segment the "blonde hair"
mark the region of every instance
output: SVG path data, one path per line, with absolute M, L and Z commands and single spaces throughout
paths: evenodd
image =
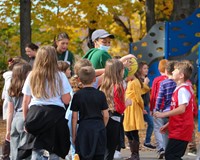
M 38 49 L 36 57 L 33 67 L 33 69 L 30 76 L 30 82 L 31 90 L 33 94 L 36 98 L 43 98 L 47 99 L 56 96 L 57 94 L 60 95 L 63 91 L 62 81 L 60 76 L 59 73 L 57 62 L 57 56 L 55 48 L 52 46 L 44 46 Z M 48 84 L 48 88 L 46 85 L 46 84 Z
M 105 93 L 107 101 L 109 108 L 109 110 L 114 111 L 115 111 L 114 104 L 114 88 L 116 85 L 116 89 L 119 94 L 120 97 L 123 93 L 122 89 L 123 85 L 123 78 L 121 74 L 124 69 L 123 63 L 120 61 L 116 59 L 108 59 L 106 63 L 104 77 L 102 81 L 102 83 L 100 89 L 102 91 Z

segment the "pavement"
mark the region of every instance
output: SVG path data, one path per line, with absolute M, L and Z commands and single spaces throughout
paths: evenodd
M 148 151 L 140 151 L 140 160 L 159 160 L 157 159 L 157 155 L 156 151 L 146 150 Z M 126 149 L 122 149 L 121 152 L 121 158 L 117 159 L 113 159 L 116 160 L 123 160 L 127 159 L 130 155 L 130 151 L 127 147 Z M 183 160 L 200 160 L 200 159 L 199 159 L 195 156 L 189 156 L 186 154 L 183 158 Z M 0 145 L 0 156 L 2 153 L 2 148 Z
M 140 151 L 140 160 L 158 160 L 157 158 L 157 154 L 156 150 L 152 151 L 149 150 L 145 151 Z M 130 150 L 126 148 L 126 149 L 121 150 L 121 154 L 122 158 L 120 159 L 115 159 L 118 160 L 123 160 L 129 157 L 130 155 Z M 197 159 L 197 156 L 188 156 L 187 153 L 186 153 L 183 158 L 183 160 L 200 160 L 200 159 Z

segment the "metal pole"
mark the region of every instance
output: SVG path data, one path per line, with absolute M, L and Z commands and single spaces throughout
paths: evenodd
M 165 59 L 168 59 L 169 57 L 169 53 L 170 55 L 169 50 L 169 40 L 170 42 L 169 35 L 169 23 L 171 22 L 165 22 L 165 37 L 163 37 L 164 39 L 165 45 L 164 49 L 165 47 L 164 54 Z
M 133 43 L 131 41 L 129 44 L 129 54 L 133 54 Z

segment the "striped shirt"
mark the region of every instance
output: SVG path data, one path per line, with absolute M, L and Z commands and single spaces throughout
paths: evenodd
M 160 84 L 159 92 L 157 97 L 156 104 L 156 111 L 164 111 L 162 112 L 168 111 L 170 110 L 171 102 L 171 100 L 173 92 L 174 91 L 176 87 L 176 83 L 171 79 L 167 79 L 163 81 Z M 162 108 L 161 106 L 164 101 L 164 107 Z

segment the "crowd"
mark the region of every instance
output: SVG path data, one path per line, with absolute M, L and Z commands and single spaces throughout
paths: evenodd
M 3 117 L 6 121 L 6 130 L 5 141 L 3 147 L 3 160 L 19 160 L 23 159 L 40 160 L 48 159 L 51 160 L 59 160 L 60 157 L 64 159 L 83 160 L 113 160 L 115 156 L 120 156 L 120 150 L 125 147 L 125 136 L 127 137 L 130 150 L 130 157 L 126 160 L 140 160 L 139 150 L 140 142 L 139 131 L 146 129 L 146 136 L 143 145 L 148 148 L 157 150 L 158 155 L 157 159 L 176 160 L 180 160 L 185 153 L 188 143 L 190 142 L 189 148 L 192 154 L 197 152 L 195 141 L 194 117 L 197 115 L 197 108 L 195 96 L 192 84 L 190 79 L 193 68 L 192 64 L 188 60 L 180 61 L 176 61 L 160 59 L 158 68 L 161 75 L 154 79 L 152 87 L 149 86 L 148 69 L 148 64 L 145 62 L 137 62 L 137 58 L 133 54 L 128 54 L 122 57 L 112 57 L 108 52 L 111 42 L 115 36 L 102 29 L 94 31 L 91 38 L 94 44 L 94 48 L 92 48 L 81 58 L 77 58 L 68 50 L 68 46 L 70 38 L 66 33 L 61 33 L 54 37 L 54 45 L 42 46 L 39 47 L 33 43 L 27 44 L 25 50 L 30 59 L 29 63 L 18 56 L 8 60 L 8 71 L 3 74 L 5 81 L 2 97 L 4 99 L 3 112 Z M 152 145 L 151 138 L 153 133 L 155 134 L 156 146 Z M 145 121 L 148 125 L 145 129 Z

